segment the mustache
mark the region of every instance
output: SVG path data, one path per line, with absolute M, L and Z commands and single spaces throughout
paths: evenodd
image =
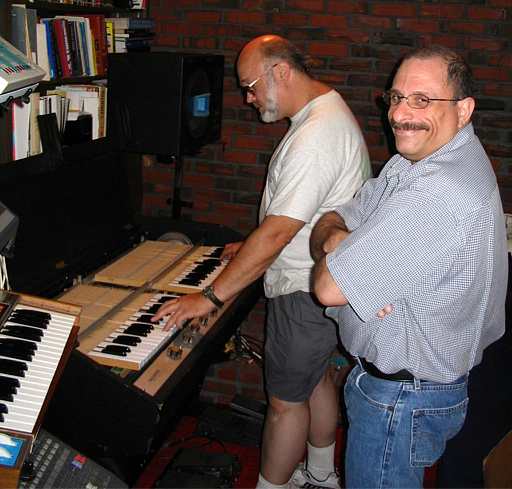
M 391 120 L 390 124 L 393 129 L 403 130 L 407 131 L 416 130 L 422 130 L 429 131 L 429 127 L 425 124 L 421 123 L 408 122 L 400 123 L 394 120 Z

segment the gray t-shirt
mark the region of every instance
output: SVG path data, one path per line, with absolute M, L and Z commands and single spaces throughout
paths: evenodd
M 305 222 L 304 226 L 267 270 L 264 279 L 266 297 L 274 297 L 301 290 L 310 291 L 310 277 L 313 261 L 310 254 L 309 239 L 314 224 L 324 213 L 332 210 L 338 205 L 351 199 L 362 184 L 371 174 L 368 152 L 361 132 L 353 114 L 337 92 L 333 90 L 314 99 L 292 117 L 289 129 L 274 152 L 269 165 L 267 179 L 260 208 L 260 222 L 268 215 L 286 216 Z
M 365 358 L 387 374 L 406 368 L 418 378 L 440 382 L 450 382 L 465 374 L 481 360 L 483 349 L 504 334 L 508 262 L 504 218 L 497 182 L 489 160 L 470 124 L 458 132 L 452 140 L 427 158 L 413 164 L 399 155 L 394 156 L 383 169 L 379 177 L 368 181 L 362 188 L 354 200 L 336 209 L 352 232 L 327 258 L 327 268 L 350 304 L 341 307 L 328 309 L 328 315 L 338 320 L 341 340 L 350 353 Z M 377 311 L 387 304 L 393 304 L 394 311 L 383 319 L 376 318 Z

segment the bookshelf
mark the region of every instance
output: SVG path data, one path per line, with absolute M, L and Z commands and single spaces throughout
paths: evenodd
M 7 0 L 7 15 L 0 17 L 0 28 L 7 39 L 13 42 L 12 23 L 13 7 L 21 5 L 30 10 L 36 12 L 38 23 L 44 18 L 53 20 L 62 16 L 68 16 L 72 18 L 88 18 L 87 22 L 91 22 L 91 33 L 93 32 L 92 25 L 94 18 L 122 17 L 143 18 L 147 16 L 147 9 L 119 8 L 111 3 L 103 0 L 68 0 L 68 3 L 45 1 Z M 41 81 L 36 91 L 42 97 L 56 88 L 63 85 L 88 85 L 105 79 L 104 86 L 108 77 L 107 64 L 107 49 L 105 40 L 102 53 L 102 62 L 91 59 L 91 66 L 94 62 L 95 70 L 85 71 L 84 54 L 81 59 L 81 70 L 70 72 L 65 77 L 59 67 L 59 72 L 54 71 L 52 79 Z M 0 113 L 0 165 L 13 162 L 13 107 L 8 111 Z M 77 153 L 77 149 L 70 147 L 57 148 L 59 151 L 46 151 L 43 144 L 43 152 L 24 158 L 16 158 L 15 163 L 41 168 L 41 172 L 48 166 L 54 166 L 56 162 L 48 162 L 44 160 L 57 157 L 65 159 Z M 104 132 L 98 138 L 80 145 L 79 154 L 93 156 L 101 151 L 113 150 L 111 142 Z M 52 145 L 58 145 L 59 141 L 52 141 Z M 97 42 L 95 53 L 99 53 Z

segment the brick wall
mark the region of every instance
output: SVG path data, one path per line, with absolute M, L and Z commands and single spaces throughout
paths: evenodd
M 436 42 L 460 50 L 473 66 L 478 88 L 478 103 L 474 119 L 475 125 L 496 169 L 506 210 L 512 211 L 512 0 L 382 1 L 328 0 L 150 0 L 150 13 L 157 21 L 157 44 L 173 49 L 224 54 L 226 58 L 224 90 L 223 129 L 221 142 L 207 146 L 196 158 L 186 158 L 184 174 L 184 198 L 194 203 L 193 209 L 185 209 L 184 214 L 201 221 L 222 223 L 246 234 L 255 224 L 259 197 L 269 156 L 286 129 L 286 122 L 268 125 L 260 123 L 254 110 L 243 103 L 236 81 L 234 63 L 239 49 L 254 36 L 270 32 L 282 35 L 294 41 L 319 62 L 314 75 L 338 89 L 354 112 L 364 132 L 373 162 L 378 169 L 389 157 L 391 151 L 383 131 L 382 113 L 374 100 L 385 87 L 394 64 L 401 54 L 413 47 Z M 169 214 L 170 210 L 167 200 L 171 194 L 173 173 L 171 166 L 155 164 L 146 169 L 144 207 L 147 214 Z
M 199 221 L 222 223 L 243 233 L 250 231 L 256 223 L 257 207 L 267 164 L 272 151 L 287 128 L 287 123 L 265 124 L 258 121 L 256 111 L 243 103 L 235 75 L 235 60 L 239 49 L 254 36 L 266 33 L 280 34 L 295 42 L 314 57 L 318 64 L 314 75 L 339 90 L 355 114 L 362 128 L 376 171 L 390 156 L 392 150 L 383 130 L 383 114 L 375 100 L 388 84 L 390 73 L 398 58 L 413 47 L 438 43 L 459 50 L 472 65 L 477 83 L 477 108 L 473 119 L 477 131 L 491 158 L 497 174 L 506 211 L 512 213 L 512 0 L 409 0 L 405 1 L 347 0 L 150 0 L 150 14 L 157 22 L 157 44 L 177 50 L 218 53 L 226 56 L 222 138 L 218 143 L 206 146 L 196 158 L 185 158 L 183 198 L 193 203 L 193 209 L 184 209 L 184 215 Z M 172 191 L 173 167 L 154 163 L 145 164 L 144 210 L 148 214 L 167 215 L 171 212 L 167 201 Z M 230 381 L 224 372 L 216 385 L 218 398 L 223 396 L 222 389 L 240 389 L 240 372 L 232 372 Z M 214 366 L 209 379 L 217 378 Z

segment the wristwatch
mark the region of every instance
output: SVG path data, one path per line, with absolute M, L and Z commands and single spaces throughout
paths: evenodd
M 222 301 L 215 295 L 213 286 L 212 285 L 208 285 L 201 291 L 202 295 L 210 300 L 217 308 L 221 308 L 224 306 L 224 302 Z

